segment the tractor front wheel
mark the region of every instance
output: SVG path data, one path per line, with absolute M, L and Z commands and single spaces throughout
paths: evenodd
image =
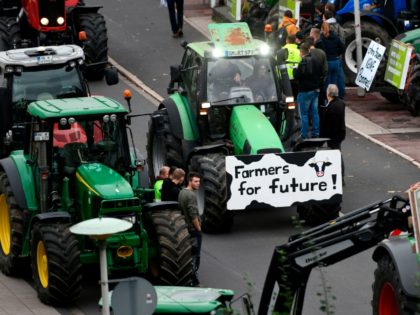
M 154 210 L 146 214 L 146 227 L 150 235 L 153 246 L 156 250 L 155 255 L 151 255 L 149 263 L 149 270 L 153 278 L 157 279 L 161 283 L 167 285 L 171 285 L 190 286 L 192 278 L 192 262 L 191 241 L 185 219 L 181 212 L 176 210 Z
M 149 121 L 149 128 L 147 136 L 147 152 L 149 172 L 150 182 L 154 183 L 156 177 L 159 173 L 160 168 L 165 165 L 173 167 L 183 167 L 182 145 L 180 139 L 179 139 L 173 135 L 168 114 L 166 109 L 160 109 L 152 114 L 161 116 L 161 122 L 158 127 L 153 123 L 153 119 Z
M 22 273 L 22 269 L 20 265 L 21 260 L 20 260 L 19 255 L 21 254 L 24 234 L 23 219 L 23 212 L 18 206 L 7 176 L 5 173 L 0 173 L 0 249 L 0 268 L 5 275 L 17 275 Z
M 107 65 L 108 59 L 108 40 L 106 24 L 103 16 L 98 13 L 83 13 L 78 16 L 78 31 L 84 31 L 87 36 L 87 40 L 78 44 L 83 48 L 85 55 L 85 60 L 87 68 L 85 75 L 88 80 L 102 80 L 104 76 L 104 71 Z
M 81 273 L 80 253 L 77 239 L 69 230 L 69 224 L 44 222 L 40 221 L 35 224 L 32 231 L 31 246 L 31 261 L 32 271 L 35 287 L 39 297 L 43 303 L 54 305 L 67 305 L 77 300 L 81 291 L 81 284 L 82 280 Z
M 201 182 L 198 194 L 198 206 L 202 221 L 202 230 L 207 233 L 218 233 L 229 232 L 233 225 L 233 216 L 232 211 L 227 211 L 226 208 L 227 198 L 225 166 L 225 155 L 218 153 L 211 153 L 206 155 L 198 155 L 193 157 L 191 163 L 192 170 L 201 174 Z
M 417 306 L 418 300 L 406 296 L 402 288 L 401 282 L 396 268 L 389 255 L 385 255 L 377 262 L 377 268 L 374 273 L 374 282 L 372 286 L 373 294 L 372 306 L 374 315 L 404 315 L 415 314 L 417 311 Z
M 16 41 L 19 41 L 20 35 L 20 28 L 18 22 L 17 22 L 15 17 L 0 16 L 0 51 L 5 51 L 11 49 L 16 45 Z

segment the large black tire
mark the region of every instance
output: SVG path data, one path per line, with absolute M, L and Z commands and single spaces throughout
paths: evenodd
M 88 66 L 84 76 L 89 80 L 102 80 L 104 76 L 104 71 L 107 65 L 108 59 L 108 40 L 106 24 L 103 16 L 98 13 L 84 13 L 77 16 L 78 31 L 85 31 L 87 36 L 87 41 L 80 43 L 83 48 L 85 55 L 85 62 Z M 100 65 L 89 67 L 89 64 L 100 63 Z
M 160 126 L 161 130 L 156 130 L 152 120 L 149 121 L 149 127 L 147 137 L 147 155 L 150 181 L 153 183 L 156 177 L 159 173 L 160 168 L 165 165 L 173 167 L 184 167 L 183 163 L 182 148 L 181 140 L 173 135 L 168 114 L 166 109 L 162 109 L 154 112 L 153 115 L 161 115 L 163 122 Z
M 75 302 L 79 297 L 82 287 L 81 265 L 80 260 L 80 253 L 77 239 L 69 230 L 69 225 L 61 223 L 37 222 L 33 227 L 31 241 L 31 265 L 35 288 L 41 301 L 46 304 L 55 305 L 67 305 Z
M 16 47 L 13 47 L 16 45 L 16 41 L 19 41 L 20 35 L 20 27 L 16 20 L 17 19 L 13 17 L 1 16 L 0 19 L 0 51 L 5 51 Z
M 174 285 L 187 286 L 191 284 L 192 276 L 192 262 L 191 239 L 188 232 L 188 227 L 184 217 L 180 211 L 172 210 L 154 210 L 146 214 L 146 227 L 149 234 L 150 240 L 156 249 L 156 255 L 151 257 L 149 263 L 149 269 L 152 276 L 159 283 L 166 285 Z
M 377 263 L 377 268 L 374 273 L 374 282 L 372 286 L 373 294 L 372 306 L 374 315 L 389 314 L 409 315 L 418 314 L 418 304 L 420 300 L 409 297 L 403 291 L 399 275 L 393 262 L 388 255 L 384 255 Z
M 16 276 L 22 274 L 21 259 L 18 257 L 21 255 L 24 235 L 23 212 L 18 206 L 7 176 L 5 173 L 0 172 L 0 268 L 3 273 L 7 275 L 12 275 Z
M 305 224 L 309 226 L 316 226 L 330 221 L 331 220 L 335 219 L 339 216 L 339 212 L 341 209 L 340 204 L 334 203 L 332 204 L 321 204 L 305 205 L 301 205 L 297 206 L 297 210 L 299 217 L 299 219 L 305 221 Z
M 400 103 L 400 96 L 397 91 L 395 92 L 382 92 L 380 93 L 385 99 L 391 103 L 396 104 Z
M 345 41 L 345 51 L 343 61 L 343 66 L 347 85 L 354 85 L 357 73 L 356 45 L 355 36 L 355 31 L 353 26 L 354 22 L 347 22 L 342 26 L 347 29 Z M 362 52 L 364 56 L 371 41 L 374 40 L 388 49 L 392 37 L 387 33 L 386 29 L 376 24 L 362 20 L 361 28 L 362 38 Z M 376 73 L 376 80 L 383 81 L 386 68 L 386 58 L 383 59 Z
M 420 116 L 420 101 L 415 100 L 417 99 L 415 98 L 420 96 L 420 65 L 414 65 L 414 68 L 411 74 L 412 79 L 410 83 L 409 93 L 407 95 L 407 107 L 410 113 L 414 116 Z
M 198 192 L 198 205 L 202 222 L 202 230 L 207 233 L 220 233 L 229 232 L 233 225 L 233 216 L 232 211 L 226 210 L 227 196 L 225 166 L 225 155 L 218 153 L 212 153 L 205 155 L 197 155 L 192 158 L 191 165 L 192 170 L 201 174 L 201 181 L 200 188 Z

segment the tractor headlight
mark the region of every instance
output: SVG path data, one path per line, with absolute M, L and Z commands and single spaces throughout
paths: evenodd
M 207 109 L 211 107 L 211 104 L 208 102 L 204 102 L 201 104 L 201 108 L 203 109 Z
M 5 68 L 5 72 L 8 73 L 13 73 L 14 71 L 14 70 L 13 66 L 6 66 Z
M 63 17 L 58 17 L 57 20 L 57 24 L 59 25 L 63 25 L 65 20 L 64 19 Z
M 110 121 L 112 122 L 116 122 L 117 120 L 117 115 L 113 114 L 111 115 L 110 116 Z
M 40 21 L 41 25 L 46 26 L 50 23 L 49 22 L 48 18 L 44 17 L 40 19 Z
M 75 123 L 76 121 L 76 119 L 72 117 L 71 116 L 68 120 L 68 123 L 71 125 Z
M 294 102 L 294 97 L 293 96 L 289 96 L 285 98 L 285 102 L 287 103 L 291 103 Z
M 104 115 L 103 117 L 103 121 L 104 123 L 108 123 L 110 119 L 110 116 L 108 115 Z
M 219 48 L 214 48 L 212 52 L 212 54 L 214 58 L 218 58 L 223 57 L 223 50 Z
M 65 118 L 61 118 L 60 121 L 60 125 L 64 126 L 67 125 L 67 119 Z
M 261 55 L 268 55 L 270 52 L 270 46 L 266 44 L 264 44 L 260 47 L 260 51 Z

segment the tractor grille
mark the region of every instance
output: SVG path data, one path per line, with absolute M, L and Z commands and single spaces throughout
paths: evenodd
M 137 198 L 132 198 L 130 199 L 107 200 L 102 200 L 100 210 L 100 214 L 103 215 L 109 215 L 114 213 L 119 214 L 127 213 L 140 212 L 141 208 L 140 205 L 140 200 Z

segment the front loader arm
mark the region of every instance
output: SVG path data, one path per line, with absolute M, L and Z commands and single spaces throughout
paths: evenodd
M 301 314 L 307 282 L 313 268 L 319 266 L 328 266 L 375 246 L 389 235 L 392 230 L 397 229 L 408 231 L 408 218 L 411 214 L 408 201 L 398 196 L 395 196 L 389 199 L 372 204 L 349 213 L 335 220 L 290 237 L 288 243 L 277 247 L 274 251 L 264 286 L 258 311 L 258 315 L 275 313 Z

